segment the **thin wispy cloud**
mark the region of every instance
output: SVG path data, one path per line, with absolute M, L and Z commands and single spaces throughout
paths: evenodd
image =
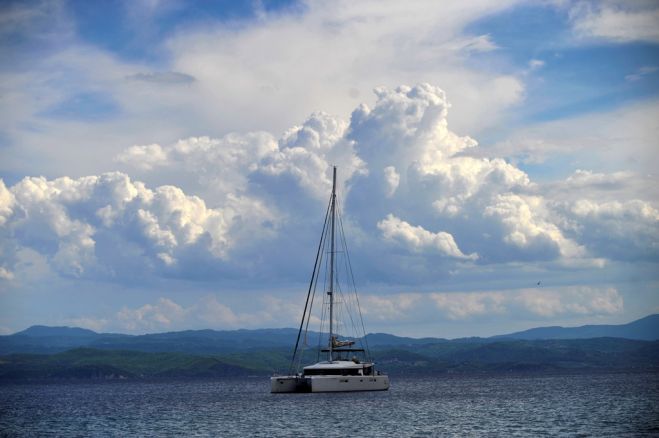
M 625 76 L 626 81 L 637 81 L 642 79 L 659 71 L 659 67 L 655 66 L 645 66 L 639 68 L 635 73 Z
M 196 81 L 194 77 L 188 74 L 170 71 L 168 72 L 159 72 L 137 73 L 126 77 L 130 80 L 141 81 L 159 84 L 190 84 Z

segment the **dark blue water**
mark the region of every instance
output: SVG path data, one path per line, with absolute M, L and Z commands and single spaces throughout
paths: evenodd
M 353 437 L 374 436 L 620 436 L 659 435 L 659 374 L 612 374 L 608 375 L 457 377 L 394 379 L 389 392 L 324 394 L 269 394 L 269 379 L 178 382 L 131 382 L 0 385 L 0 434 L 12 436 L 127 436 L 349 436 Z

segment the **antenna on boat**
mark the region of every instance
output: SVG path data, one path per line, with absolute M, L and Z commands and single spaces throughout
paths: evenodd
M 333 166 L 333 177 L 331 201 L 331 227 L 330 250 L 330 260 L 329 283 L 329 290 L 327 293 L 329 296 L 329 346 L 328 350 L 329 354 L 329 362 L 333 362 L 333 346 L 334 342 L 333 335 L 333 303 L 334 281 L 335 244 L 335 223 L 336 201 L 336 180 L 337 170 L 336 166 Z

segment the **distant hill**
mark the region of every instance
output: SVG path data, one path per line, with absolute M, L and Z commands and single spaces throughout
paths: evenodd
M 401 337 L 384 333 L 372 333 L 367 335 L 367 340 L 369 347 L 386 346 L 415 345 L 443 342 L 449 342 L 448 340 L 440 338 L 433 338 L 429 337 L 423 338 L 419 338 Z
M 562 372 L 659 371 L 659 341 L 643 341 L 614 338 L 595 338 L 572 340 L 506 340 L 482 343 L 452 341 L 448 342 L 392 347 L 376 347 L 371 351 L 377 367 L 393 376 L 405 376 L 463 374 Z M 28 354 L 16 354 L 0 357 L 0 382 L 34 380 L 144 379 L 209 378 L 260 376 L 264 377 L 275 372 L 287 372 L 290 361 L 290 348 L 252 350 L 213 356 L 176 353 L 149 353 L 134 351 L 80 348 L 50 355 Z M 317 361 L 317 351 L 307 350 L 301 363 L 306 364 Z
M 650 341 L 659 339 L 659 314 L 654 314 L 626 324 L 618 325 L 587 325 L 569 328 L 556 326 L 535 328 L 505 335 L 495 336 L 489 339 L 501 339 L 505 338 L 510 339 L 536 340 L 541 339 L 581 339 L 603 337 L 610 337 Z
M 72 327 L 52 327 L 40 325 L 35 325 L 27 329 L 16 333 L 12 336 L 44 337 L 66 337 L 89 338 L 95 338 L 101 335 L 91 330 L 82 328 Z
M 218 331 L 214 330 L 192 330 L 141 335 L 99 333 L 81 328 L 34 326 L 15 334 L 6 336 L 0 336 L 0 355 L 19 353 L 51 354 L 77 348 L 90 348 L 104 350 L 124 350 L 146 352 L 172 352 L 196 355 L 216 355 L 276 349 L 291 350 L 295 342 L 298 330 L 292 328 Z M 406 349 L 406 350 L 423 348 L 427 345 L 443 345 L 447 348 L 456 349 L 468 344 L 480 345 L 505 340 L 580 339 L 610 337 L 638 340 L 659 340 L 659 315 L 651 315 L 636 321 L 621 325 L 591 325 L 571 328 L 555 327 L 537 328 L 515 333 L 487 338 L 469 338 L 449 340 L 440 338 L 411 338 L 382 333 L 367 334 L 367 341 L 370 348 Z M 305 342 L 310 346 L 317 346 L 319 334 L 315 332 L 309 332 Z
M 298 330 L 293 328 L 220 331 L 212 330 L 191 330 L 141 335 L 133 335 L 98 333 L 85 329 L 65 327 L 34 326 L 10 336 L 0 336 L 0 355 L 18 353 L 51 354 L 82 347 L 109 350 L 126 350 L 148 352 L 174 352 L 190 354 L 220 354 L 245 351 L 278 348 L 293 349 Z M 434 338 L 410 338 L 381 333 L 366 335 L 369 347 L 388 346 L 408 346 L 450 341 Z M 310 331 L 305 339 L 308 346 L 318 346 L 319 333 Z
M 0 355 L 18 353 L 51 354 L 82 347 L 109 350 L 127 350 L 147 352 L 175 352 L 191 354 L 218 354 L 243 351 L 253 349 L 264 349 L 282 347 L 292 349 L 297 335 L 297 330 L 292 328 L 223 331 L 209 330 L 192 330 L 141 335 L 99 333 L 79 328 L 34 326 L 9 336 L 0 336 Z M 318 341 L 318 333 L 310 332 L 307 337 L 307 342 L 311 345 L 316 345 Z
M 97 340 L 103 338 L 111 338 L 116 336 L 120 336 L 129 338 L 129 335 L 99 334 L 91 330 L 72 327 L 55 327 L 41 326 L 37 325 L 8 336 L 0 336 L 0 354 L 19 353 L 55 353 L 91 344 Z
M 196 330 L 140 335 L 100 333 L 80 328 L 34 326 L 10 336 L 0 336 L 0 382 L 48 379 L 92 379 L 213 378 L 256 375 L 264 376 L 276 372 L 288 372 L 293 345 L 297 336 L 296 328 L 222 331 Z M 434 375 L 472 373 L 531 372 L 585 372 L 618 370 L 659 372 L 659 315 L 653 315 L 625 325 L 595 325 L 571 328 L 554 327 L 538 328 L 502 336 L 448 340 L 436 338 L 408 338 L 383 333 L 369 334 L 367 338 L 371 353 L 379 368 L 395 376 Z M 302 364 L 314 363 L 320 357 L 317 349 L 319 333 L 311 332 L 307 336 Z

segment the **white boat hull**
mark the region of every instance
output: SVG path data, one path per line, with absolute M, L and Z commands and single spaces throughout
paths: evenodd
M 368 376 L 325 376 L 320 375 L 316 376 L 301 377 L 293 376 L 285 376 L 271 377 L 271 393 L 322 392 L 344 392 L 367 391 L 384 391 L 389 389 L 389 381 L 388 376 L 384 375 Z
M 275 377 L 271 377 L 271 393 L 284 393 L 307 392 L 311 392 L 307 388 L 307 384 L 306 379 L 301 377 L 295 376 L 277 376 Z
M 388 376 L 381 375 L 379 376 L 310 376 L 308 379 L 310 380 L 311 392 L 340 392 L 363 391 L 383 391 L 389 389 L 389 381 Z

